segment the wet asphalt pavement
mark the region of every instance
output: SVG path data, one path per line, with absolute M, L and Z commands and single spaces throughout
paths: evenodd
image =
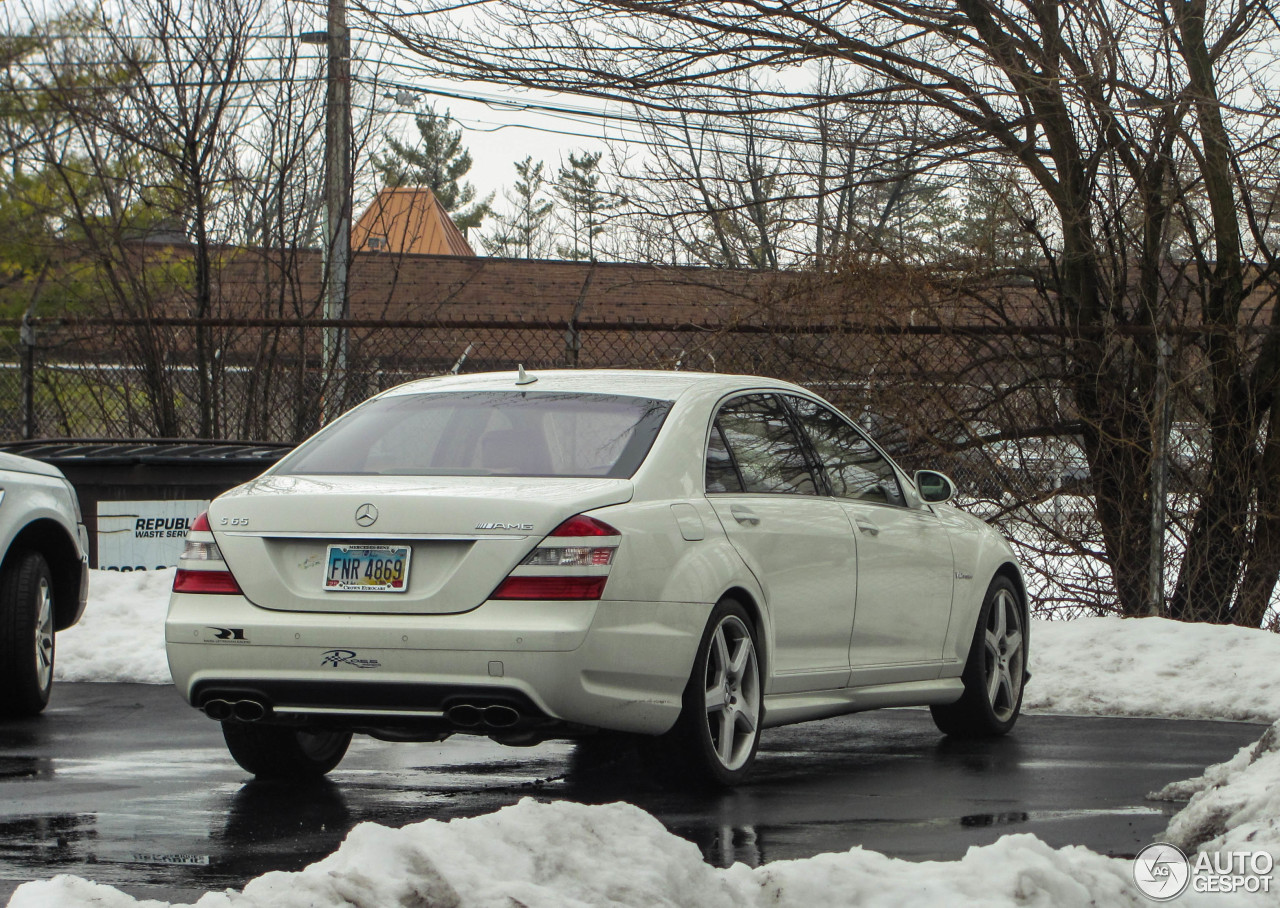
M 50 708 L 40 719 L 0 724 L 0 903 L 23 881 L 70 872 L 141 896 L 193 902 L 201 892 L 239 886 L 268 870 L 295 870 L 333 851 L 353 825 L 369 820 L 391 825 L 486 814 L 526 796 L 594 803 L 628 800 L 655 815 L 673 832 L 698 844 L 709 862 L 753 864 L 860 846 L 911 859 L 958 859 L 967 849 L 1015 832 L 1032 832 L 1052 845 L 1080 844 L 1111 855 L 1132 855 L 1162 832 L 1176 806 L 1145 801 L 1144 794 L 1169 782 L 1193 776 L 1261 736 L 1263 726 L 1234 723 L 1024 716 L 1008 739 L 956 743 L 938 735 L 926 710 L 883 711 L 766 731 L 752 781 L 734 792 L 676 792 L 643 780 L 632 755 L 588 759 L 567 742 L 516 750 L 464 735 L 438 744 L 391 744 L 357 737 L 341 766 L 322 784 L 302 788 L 251 782 L 226 753 L 217 724 L 195 712 L 167 685 L 59 684 Z

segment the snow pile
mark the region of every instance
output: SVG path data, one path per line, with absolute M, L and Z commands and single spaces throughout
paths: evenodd
M 175 569 L 136 572 L 90 571 L 89 602 L 79 623 L 56 636 L 55 679 L 63 681 L 170 683 L 171 678 L 165 654 L 164 622 Z
M 1024 710 L 1079 715 L 1222 719 L 1271 722 L 1280 719 L 1280 635 L 1234 626 L 1183 623 L 1161 618 L 1131 618 L 1105 617 L 1033 622 L 1030 631 L 1030 668 L 1033 677 L 1024 694 Z
M 1189 804 L 1172 819 L 1165 839 L 1189 852 L 1195 850 L 1210 852 L 1267 850 L 1280 866 L 1280 722 L 1276 722 L 1255 744 L 1244 747 L 1232 760 L 1209 767 L 1200 778 L 1171 784 L 1147 797 L 1152 799 L 1178 801 L 1190 798 Z
M 655 818 L 628 804 L 589 806 L 563 802 L 544 804 L 528 799 L 490 815 L 444 822 L 428 820 L 396 830 L 369 823 L 354 828 L 337 852 L 297 873 L 272 872 L 250 882 L 242 892 L 208 893 L 196 903 L 200 908 L 455 908 L 522 905 L 531 908 L 702 906 L 709 908 L 811 908 L 815 905 L 895 906 L 929 904 L 953 908 L 1146 906 L 1130 877 L 1131 861 L 1103 857 L 1078 846 L 1054 849 L 1030 835 L 1007 836 L 992 845 L 973 848 L 957 862 L 910 862 L 859 849 L 751 869 L 740 863 L 724 871 L 705 865 L 696 846 L 667 832 Z M 25 884 L 14 893 L 9 908 L 159 908 L 166 903 L 136 900 L 112 888 L 62 875 L 52 880 Z M 1258 896 L 1208 896 L 1187 892 L 1180 905 L 1266 905 Z

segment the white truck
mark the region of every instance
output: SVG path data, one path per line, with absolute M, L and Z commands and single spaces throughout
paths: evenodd
M 19 717 L 37 715 L 48 703 L 52 687 L 56 633 L 75 625 L 85 609 L 88 587 L 88 539 L 75 490 L 57 468 L 26 457 L 0 452 L 0 717 Z

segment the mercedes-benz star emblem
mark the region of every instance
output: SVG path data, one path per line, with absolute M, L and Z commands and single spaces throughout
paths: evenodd
M 360 506 L 355 513 L 355 522 L 362 527 L 368 527 L 374 524 L 378 518 L 379 513 L 376 507 L 371 504 L 367 503 Z

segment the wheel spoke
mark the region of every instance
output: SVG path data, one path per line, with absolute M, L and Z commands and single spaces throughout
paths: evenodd
M 722 684 L 716 684 L 707 688 L 705 692 L 705 705 L 707 713 L 710 714 L 723 709 L 725 705 L 724 700 L 724 689 Z
M 727 674 L 730 661 L 729 651 L 724 626 L 717 627 L 712 643 L 712 655 L 714 659 L 717 683 L 723 684 Z
M 1022 646 L 1022 634 L 1016 630 L 1012 630 L 1006 638 L 1005 643 L 1005 656 L 1011 662 Z
M 997 697 L 999 694 L 999 689 L 1003 689 L 1006 697 L 1005 704 L 1005 708 L 1013 708 L 1014 700 L 1013 680 L 1007 666 L 1002 665 L 998 673 L 998 680 Z
M 1002 592 L 995 599 L 993 607 L 995 622 L 994 632 L 997 639 L 1002 639 L 1006 636 L 1007 626 L 1006 598 Z
M 726 765 L 731 764 L 736 736 L 734 732 L 735 723 L 734 710 L 726 709 L 721 713 L 718 753 L 722 762 Z
M 985 632 L 985 647 L 988 654 L 994 659 L 998 659 L 1000 654 L 1000 639 L 990 629 Z
M 992 668 L 988 681 L 987 688 L 988 698 L 993 707 L 997 701 L 998 691 L 1001 680 L 1001 674 L 1002 670 L 998 661 Z
M 758 720 L 758 707 L 756 703 L 749 698 L 745 698 L 737 711 L 738 723 L 743 732 L 750 733 L 754 732 L 756 728 Z
M 740 679 L 753 653 L 750 638 L 744 637 L 738 641 L 738 648 L 729 666 L 729 677 L 734 680 Z

